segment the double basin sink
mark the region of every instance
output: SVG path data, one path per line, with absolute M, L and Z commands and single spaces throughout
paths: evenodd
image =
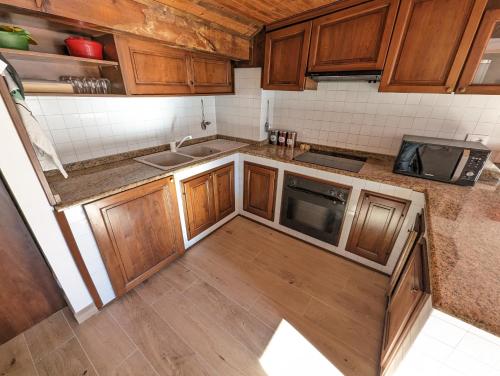
M 191 162 L 197 160 L 205 158 L 238 148 L 246 145 L 241 143 L 224 140 L 213 140 L 215 141 L 210 141 L 178 148 L 176 152 L 166 151 L 152 154 L 141 157 L 135 158 L 136 161 L 164 170 L 168 170 Z

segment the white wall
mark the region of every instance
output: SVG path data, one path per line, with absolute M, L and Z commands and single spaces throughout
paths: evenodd
M 69 163 L 164 144 L 190 134 L 194 137 L 202 137 L 216 134 L 217 130 L 215 115 L 215 97 L 111 97 L 107 98 L 32 96 L 27 98 L 27 102 L 47 134 L 53 141 L 56 149 L 63 163 Z M 205 103 L 205 116 L 212 123 L 205 132 L 201 128 L 201 98 Z
M 74 311 L 80 311 L 93 303 L 63 237 L 54 215 L 53 210 L 48 201 L 28 158 L 3 101 L 0 99 L 0 168 L 22 211 L 61 287 Z
M 394 155 L 399 150 L 402 134 L 408 134 L 464 140 L 467 134 L 471 133 L 491 136 L 486 146 L 500 152 L 500 96 L 387 93 L 378 93 L 378 84 L 370 84 L 366 82 L 323 82 L 318 85 L 318 91 L 291 92 L 275 91 L 274 127 L 298 131 L 298 139 L 302 141 L 339 147 Z

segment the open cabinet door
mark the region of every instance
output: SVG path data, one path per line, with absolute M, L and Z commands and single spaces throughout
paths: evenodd
M 1 278 L 0 291 L 0 345 L 56 312 L 66 305 L 61 292 L 33 237 L 0 175 L 0 274 Z

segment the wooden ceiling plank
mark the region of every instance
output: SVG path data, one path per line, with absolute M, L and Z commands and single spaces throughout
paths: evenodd
M 240 14 L 244 14 L 249 17 L 256 19 L 265 24 L 273 21 L 276 15 L 272 16 L 267 12 L 259 7 L 256 1 L 236 0 L 217 0 L 216 2 L 229 9 Z
M 141 2 L 130 0 L 52 0 L 43 2 L 42 13 L 71 20 L 76 20 L 89 26 L 93 25 L 110 30 L 128 33 L 160 40 L 170 45 L 222 55 L 238 60 L 249 60 L 250 41 L 246 38 L 210 26 L 203 20 L 195 16 L 149 0 L 141 0 Z M 41 13 L 34 1 L 2 0 L 2 5 L 21 6 L 25 9 Z
M 185 12 L 193 14 L 198 17 L 212 23 L 215 23 L 231 31 L 247 37 L 251 37 L 261 30 L 264 24 L 258 20 L 250 18 L 242 14 L 231 10 L 213 1 L 207 0 L 155 0 L 161 3 Z

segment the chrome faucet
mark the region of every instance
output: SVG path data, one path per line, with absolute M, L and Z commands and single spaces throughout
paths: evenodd
M 169 143 L 170 145 L 170 151 L 172 152 L 176 152 L 178 147 L 179 149 L 183 143 L 188 140 L 191 140 L 193 136 L 189 135 L 185 137 L 181 139 L 182 140 L 178 143 L 175 142 L 177 141 L 173 141 Z

